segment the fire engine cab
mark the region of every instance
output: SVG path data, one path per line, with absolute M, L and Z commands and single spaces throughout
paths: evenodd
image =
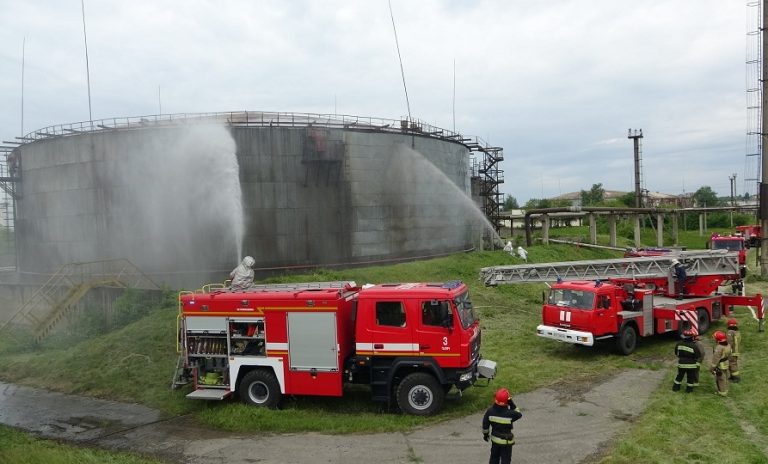
M 173 386 L 193 383 L 194 389 L 187 397 L 202 399 L 223 399 L 235 393 L 246 403 L 275 408 L 284 395 L 342 396 L 345 383 L 369 385 L 373 399 L 397 405 L 403 412 L 418 415 L 429 415 L 439 410 L 448 391 L 454 386 L 461 391 L 474 384 L 478 378 L 494 378 L 497 364 L 480 358 L 481 331 L 477 314 L 472 305 L 467 286 L 459 281 L 442 283 L 379 284 L 359 287 L 353 282 L 256 285 L 244 291 L 232 291 L 222 286 L 207 287 L 197 292 L 183 292 L 179 298 L 179 335 L 177 347 L 180 354 Z

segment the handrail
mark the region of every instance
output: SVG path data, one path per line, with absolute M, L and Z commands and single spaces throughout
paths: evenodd
M 32 313 L 39 309 L 37 316 L 42 312 L 42 319 L 51 315 L 59 305 L 66 303 L 72 289 L 84 285 L 89 285 L 89 289 L 95 286 L 120 283 L 128 287 L 139 287 L 160 288 L 149 277 L 129 261 L 125 259 L 113 259 L 89 262 L 65 264 L 58 270 L 40 287 L 31 296 L 13 315 L 0 326 L 0 333 L 21 317 L 27 318 L 37 325 L 46 322 Z M 128 282 L 126 278 L 138 277 Z
M 168 125 L 178 125 L 190 122 L 213 121 L 221 121 L 233 126 L 294 127 L 325 127 L 351 129 L 362 129 L 412 134 L 455 141 L 467 145 L 466 142 L 482 145 L 484 150 L 495 149 L 478 137 L 465 137 L 456 132 L 438 127 L 417 119 L 404 118 L 400 120 L 339 114 L 249 111 L 229 112 L 181 113 L 109 118 L 91 121 L 83 121 L 49 126 L 27 133 L 21 138 L 24 143 L 53 137 L 68 136 L 113 130 Z

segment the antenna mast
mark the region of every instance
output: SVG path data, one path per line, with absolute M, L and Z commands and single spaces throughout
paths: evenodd
M 411 112 L 404 73 L 403 66 L 396 29 L 391 4 L 391 0 L 388 0 L 389 8 L 392 21 L 393 28 L 397 51 L 401 72 L 406 101 L 408 113 L 408 118 L 410 122 L 411 119 Z
M 87 40 L 86 27 L 84 5 L 84 0 L 81 0 L 81 5 L 84 37 L 85 49 L 86 66 L 87 76 L 88 97 L 89 117 L 89 121 L 93 121 L 92 115 L 91 98 L 90 79 L 89 64 L 88 51 Z

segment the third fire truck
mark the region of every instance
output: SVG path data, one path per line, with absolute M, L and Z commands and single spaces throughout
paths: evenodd
M 185 292 L 180 295 L 178 349 L 180 354 L 174 386 L 192 383 L 195 388 L 187 397 L 220 400 L 236 393 L 244 402 L 259 406 L 276 407 L 284 395 L 342 396 L 346 384 L 362 384 L 370 387 L 372 399 L 396 405 L 405 413 L 425 416 L 439 410 L 447 392 L 453 388 L 464 390 L 481 378 L 494 378 L 497 364 L 481 358 L 481 328 L 466 285 L 458 280 L 444 283 L 387 284 L 358 286 L 353 282 L 323 282 L 292 284 L 255 285 L 244 291 L 232 291 L 221 286 L 207 287 L 197 292 Z
M 500 266 L 481 269 L 481 277 L 488 286 L 529 282 L 554 282 L 543 302 L 542 323 L 536 329 L 540 337 L 589 347 L 602 340 L 614 340 L 617 348 L 622 354 L 630 354 L 635 350 L 639 338 L 668 332 L 679 333 L 688 326 L 697 327 L 700 333 L 706 332 L 711 322 L 728 316 L 734 306 L 748 306 L 757 308 L 755 315 L 762 331 L 763 323 L 763 301 L 761 295 L 722 294 L 719 290 L 724 286 L 741 293 L 741 271 L 737 253 L 705 251 L 701 252 L 682 252 L 672 255 L 623 259 L 582 261 L 511 266 Z M 684 292 L 680 289 L 671 271 L 676 260 L 688 267 Z

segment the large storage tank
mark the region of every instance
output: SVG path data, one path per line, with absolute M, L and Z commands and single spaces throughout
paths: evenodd
M 470 199 L 470 151 L 456 134 L 437 128 L 405 122 L 322 115 L 248 112 L 101 121 L 46 128 L 29 135 L 33 139 L 16 150 L 21 171 L 16 227 L 20 271 L 50 273 L 64 264 L 125 257 L 158 281 L 192 288 L 209 279 L 223 279 L 244 255 L 252 255 L 261 271 L 295 267 L 368 263 L 470 249 L 484 218 Z

